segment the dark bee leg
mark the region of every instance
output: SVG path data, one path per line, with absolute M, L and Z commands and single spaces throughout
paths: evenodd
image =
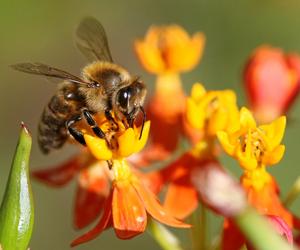
M 69 120 L 66 122 L 66 126 L 69 132 L 73 137 L 73 138 L 81 144 L 85 146 L 86 146 L 86 143 L 83 134 L 79 131 L 72 127 L 72 125 L 81 120 L 83 118 L 80 115 L 75 117 L 74 117 Z
M 119 128 L 119 126 L 115 120 L 112 116 L 110 111 L 108 110 L 106 110 L 105 113 L 105 117 L 106 117 L 108 121 L 110 121 L 116 126 L 116 130 L 120 129 Z
M 133 127 L 134 122 L 135 118 L 136 110 L 135 108 L 126 118 L 128 123 L 130 127 Z M 144 127 L 144 126 L 146 119 L 146 113 L 143 107 L 141 105 L 139 108 L 143 115 L 142 122 L 142 126 L 139 138 L 139 140 L 141 139 Z
M 130 128 L 131 127 L 132 129 L 134 122 L 135 116 L 137 109 L 138 108 L 134 108 L 129 114 L 128 113 L 126 117 L 127 121 L 127 122 Z
M 143 115 L 142 124 L 141 133 L 140 131 L 139 141 L 141 139 L 143 130 L 144 129 L 144 125 L 146 120 L 146 113 L 143 107 L 141 106 L 139 107 Z
M 106 139 L 106 138 L 105 134 L 97 124 L 95 120 L 93 118 L 90 112 L 89 111 L 85 109 L 84 111 L 83 109 L 83 113 L 84 117 L 89 125 L 90 125 L 95 135 L 102 139 L 104 139 L 108 142 Z
M 111 160 L 107 160 L 107 163 L 110 170 L 112 169 L 113 165 L 113 161 Z

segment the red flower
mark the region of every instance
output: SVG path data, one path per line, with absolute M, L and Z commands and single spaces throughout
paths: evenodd
M 100 214 L 106 199 L 109 193 L 109 180 L 107 170 L 107 163 L 105 162 L 96 161 L 89 154 L 83 153 L 79 156 L 71 159 L 57 167 L 55 167 L 34 171 L 32 174 L 34 178 L 48 185 L 55 187 L 61 187 L 69 183 L 73 179 L 78 175 L 78 184 L 74 203 L 74 226 L 79 229 L 83 228 L 95 220 Z
M 167 187 L 166 191 L 165 198 L 163 205 L 166 210 L 175 217 L 179 219 L 184 219 L 190 215 L 198 206 L 199 202 L 199 198 L 195 187 L 192 180 L 194 173 L 201 169 L 207 170 L 211 166 L 216 166 L 220 167 L 220 163 L 215 159 L 211 157 L 203 158 L 199 157 L 191 151 L 189 151 L 180 156 L 180 157 L 164 168 L 157 172 L 152 172 L 149 177 L 156 182 L 156 192 L 158 193 L 165 186 Z
M 176 219 L 170 215 L 168 213 L 160 204 L 153 193 L 146 188 L 142 183 L 132 172 L 126 162 L 123 160 L 121 161 L 114 161 L 114 173 L 115 179 L 109 196 L 105 203 L 102 217 L 96 226 L 91 230 L 82 236 L 73 241 L 71 245 L 75 246 L 91 240 L 96 237 L 106 229 L 112 225 L 115 230 L 116 235 L 121 239 L 129 239 L 145 231 L 147 220 L 147 213 L 155 219 L 167 225 L 175 227 L 186 228 L 191 227 Z
M 267 46 L 263 46 L 258 48 L 257 48 L 251 56 L 245 68 L 244 76 L 245 86 L 251 109 L 254 111 L 256 118 L 263 122 L 268 122 L 287 112 L 298 94 L 300 87 L 300 57 L 295 54 L 286 54 L 280 49 Z

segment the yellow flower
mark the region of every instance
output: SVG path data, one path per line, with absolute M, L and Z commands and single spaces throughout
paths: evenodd
M 217 136 L 225 151 L 231 156 L 237 159 L 244 170 L 253 170 L 257 168 L 275 164 L 279 162 L 283 156 L 285 150 L 285 146 L 280 144 L 284 134 L 286 122 L 286 118 L 283 116 L 269 124 L 265 125 L 257 126 L 252 114 L 248 109 L 242 108 L 240 112 L 239 127 L 237 130 L 229 132 L 223 131 L 218 132 Z
M 183 72 L 191 70 L 199 61 L 202 55 L 205 42 L 205 37 L 203 33 L 199 32 L 195 33 L 191 38 L 183 28 L 177 25 L 171 25 L 169 26 L 152 26 L 147 33 L 144 40 L 139 40 L 135 41 L 134 48 L 141 63 L 148 72 L 156 74 L 161 74 L 169 72 Z
M 186 114 L 187 122 L 193 127 L 197 129 L 203 130 L 206 136 L 215 136 L 218 131 L 222 130 L 226 131 L 235 129 L 235 128 L 238 123 L 239 114 L 238 109 L 236 103 L 236 97 L 234 92 L 230 90 L 218 91 L 206 91 L 202 84 L 197 83 L 192 86 L 191 95 L 187 101 L 187 109 Z
M 108 145 L 105 139 L 102 139 L 90 133 L 85 132 L 84 136 L 87 146 L 95 158 L 101 160 L 105 160 L 120 159 L 125 158 L 132 154 L 140 151 L 145 145 L 147 141 L 150 129 L 150 121 L 146 121 L 144 125 L 143 131 L 141 137 L 139 139 L 142 127 L 141 125 L 137 127 L 134 124 L 133 128 L 125 128 L 123 124 L 119 121 L 119 130 L 110 135 L 110 145 Z M 106 119 L 103 123 L 98 123 L 103 131 L 107 134 L 112 133 L 109 130 L 108 122 Z

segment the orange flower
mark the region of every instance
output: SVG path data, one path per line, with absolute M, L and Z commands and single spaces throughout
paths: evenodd
M 240 113 L 239 128 L 230 132 L 218 131 L 218 137 L 226 153 L 238 160 L 240 165 L 244 171 L 240 181 L 246 193 L 248 203 L 254 207 L 262 214 L 266 216 L 275 216 L 280 218 L 291 228 L 296 228 L 299 222 L 295 223 L 298 219 L 289 212 L 282 204 L 279 197 L 279 190 L 275 181 L 271 175 L 266 170 L 267 165 L 272 165 L 278 163 L 283 156 L 285 147 L 280 144 L 284 134 L 286 122 L 285 117 L 281 117 L 269 124 L 257 126 L 255 121 L 250 111 L 243 107 Z M 227 219 L 224 224 L 223 243 L 222 250 L 237 250 L 246 242 L 238 231 L 231 220 Z
M 199 61 L 202 55 L 205 42 L 205 38 L 204 34 L 199 32 L 190 37 L 184 29 L 177 25 L 172 25 L 168 26 L 152 26 L 147 33 L 144 40 L 137 40 L 135 43 L 135 50 L 141 63 L 147 71 L 159 75 L 168 72 L 179 72 L 191 70 Z
M 109 197 L 106 201 L 102 217 L 96 226 L 91 230 L 82 236 L 73 241 L 71 245 L 75 246 L 91 240 L 98 236 L 102 232 L 112 224 L 118 237 L 122 239 L 129 239 L 145 231 L 147 221 L 147 212 L 155 219 L 167 225 L 175 227 L 186 228 L 190 227 L 190 226 L 179 221 L 167 213 L 167 211 L 161 206 L 152 192 L 148 190 L 136 176 L 131 171 L 125 160 L 116 160 L 113 165 L 114 179 L 112 188 Z
M 268 177 L 268 181 L 265 181 L 263 186 L 257 190 L 257 185 L 249 185 L 249 180 L 247 180 L 247 186 L 243 181 L 243 177 L 241 180 L 243 186 L 246 192 L 248 203 L 254 207 L 262 214 L 266 216 L 274 216 L 278 217 L 281 221 L 281 226 L 279 225 L 281 230 L 285 230 L 285 234 L 290 235 L 291 229 L 300 229 L 299 225 L 299 219 L 293 215 L 283 206 L 280 200 L 278 188 L 276 183 L 272 176 L 266 173 Z M 226 219 L 224 223 L 222 246 L 222 250 L 238 250 L 245 243 L 245 239 L 236 227 L 231 219 Z M 257 182 L 258 175 L 253 175 L 253 178 L 256 178 L 253 182 Z M 286 238 L 290 241 L 290 236 Z M 279 229 L 276 226 L 275 229 Z M 281 233 L 280 229 L 279 233 Z
M 186 106 L 186 97 L 182 88 L 179 73 L 190 70 L 196 66 L 200 59 L 204 48 L 205 39 L 203 33 L 196 33 L 191 39 L 183 29 L 175 25 L 162 27 L 152 27 L 148 32 L 144 41 L 139 40 L 135 42 L 135 49 L 139 59 L 146 70 L 157 75 L 155 94 L 150 98 L 146 108 L 147 114 L 152 124 L 150 145 L 139 155 L 135 155 L 132 161 L 139 165 L 148 165 L 153 161 L 162 160 L 168 157 L 177 147 L 179 139 L 182 135 L 186 135 L 194 141 L 194 137 L 198 138 L 197 134 L 192 133 L 190 128 L 185 126 L 183 118 Z
M 295 54 L 285 54 L 281 49 L 268 46 L 261 46 L 256 49 L 251 56 L 245 68 L 244 77 L 245 86 L 247 93 L 251 109 L 254 111 L 256 117 L 259 121 L 266 122 L 273 120 L 281 115 L 286 113 L 292 104 L 299 92 L 300 88 L 300 57 Z
M 125 128 L 121 122 L 119 125 L 119 130 L 112 135 L 110 135 L 110 124 L 103 116 L 95 117 L 100 127 L 107 135 L 113 136 L 111 140 L 112 145 L 108 146 L 105 140 L 97 137 L 93 135 L 88 126 L 81 126 L 88 149 L 84 150 L 76 157 L 57 167 L 44 170 L 40 170 L 33 172 L 33 176 L 37 179 L 49 185 L 57 187 L 65 185 L 78 175 L 78 185 L 76 195 L 74 211 L 74 224 L 76 228 L 83 228 L 92 222 L 98 217 L 102 210 L 105 202 L 109 194 L 110 181 L 113 177 L 108 169 L 106 160 L 121 159 L 141 150 L 146 143 L 150 128 L 150 122 L 148 121 L 144 124 L 144 128 L 140 139 L 141 126 L 133 126 L 133 128 Z

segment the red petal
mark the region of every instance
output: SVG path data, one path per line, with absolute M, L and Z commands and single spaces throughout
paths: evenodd
M 104 208 L 104 212 L 99 222 L 94 228 L 83 235 L 74 240 L 71 244 L 72 248 L 73 247 L 91 240 L 95 238 L 106 229 L 110 222 L 111 217 L 112 213 L 112 191 L 105 203 Z
M 182 228 L 190 228 L 190 225 L 184 223 L 178 220 L 168 213 L 161 205 L 154 194 L 150 191 L 142 184 L 137 181 L 133 183 L 133 184 L 136 190 L 143 202 L 147 212 L 155 219 L 162 223 L 163 223 L 170 226 Z
M 244 236 L 243 236 L 233 222 L 227 219 L 224 222 L 224 227 L 222 241 L 222 250 L 238 250 L 242 247 L 245 242 Z
M 267 46 L 261 46 L 255 50 L 249 61 L 245 68 L 244 78 L 245 80 L 245 84 L 249 100 L 253 110 L 260 119 L 265 119 L 265 121 L 272 120 L 286 111 L 295 99 L 296 96 L 299 92 L 299 86 L 300 59 L 298 55 L 287 55 L 280 49 Z
M 34 171 L 32 172 L 32 176 L 36 179 L 48 185 L 56 187 L 59 187 L 64 185 L 71 181 L 72 179 L 79 170 L 81 168 L 81 164 L 78 158 L 76 157 L 77 158 L 73 158 L 62 164 L 57 167 L 45 169 Z
M 167 191 L 165 200 L 164 204 L 164 208 L 171 214 L 175 217 L 179 219 L 183 219 L 187 217 L 189 215 L 197 208 L 198 204 L 198 196 L 196 191 L 194 187 L 190 184 L 189 179 L 190 178 L 182 178 L 170 184 Z
M 97 172 L 86 169 L 82 170 L 79 177 L 79 183 L 75 200 L 75 212 L 74 223 L 76 228 L 80 229 L 86 226 L 96 219 L 100 214 L 102 209 L 109 194 L 109 183 L 108 178 L 103 170 L 102 166 L 97 167 Z
M 161 170 L 161 175 L 163 178 L 165 183 L 167 182 L 174 181 L 185 176 L 189 175 L 192 171 L 192 170 L 195 165 L 199 165 L 199 160 L 195 158 L 192 154 L 188 153 L 185 153 L 166 167 Z
M 145 231 L 146 226 L 147 222 L 147 216 L 145 208 L 143 203 L 133 186 L 129 183 L 124 181 L 116 183 L 114 188 L 113 195 L 113 204 L 112 208 L 114 228 L 117 236 L 122 239 L 128 239 L 133 237 Z

